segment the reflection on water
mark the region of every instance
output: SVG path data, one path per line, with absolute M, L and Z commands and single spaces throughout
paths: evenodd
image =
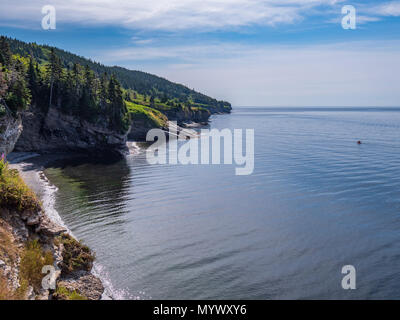
M 92 228 L 94 224 L 103 227 L 110 225 L 116 225 L 123 224 L 123 219 L 124 213 L 128 213 L 124 200 L 129 197 L 127 187 L 127 183 L 129 183 L 129 169 L 126 160 L 117 161 L 110 159 L 99 159 L 84 157 L 77 157 L 66 161 L 59 160 L 52 162 L 45 171 L 46 176 L 50 179 L 51 183 L 55 184 L 60 190 L 57 200 L 57 209 L 62 213 L 62 217 L 64 221 L 72 231 L 75 227 L 75 217 L 77 212 L 79 212 L 79 231 L 85 233 L 85 226 Z
M 232 115 L 213 116 L 211 128 L 255 128 L 255 170 L 252 176 L 234 176 L 234 165 L 193 166 L 173 165 L 149 165 L 142 153 L 117 162 L 92 161 L 81 159 L 52 165 L 45 171 L 48 178 L 58 187 L 57 208 L 68 227 L 96 251 L 99 263 L 107 269 L 116 288 L 128 288 L 132 295 L 144 298 L 231 299 L 334 298 L 400 298 L 400 215 L 400 138 L 400 110 L 352 109 L 345 111 L 337 109 L 235 109 Z M 341 287 L 341 267 L 348 263 L 357 268 L 357 291 L 344 291 Z M 363 145 L 357 145 L 357 140 L 363 140 Z

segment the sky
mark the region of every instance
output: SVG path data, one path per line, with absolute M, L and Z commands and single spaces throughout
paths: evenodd
M 222 100 L 227 100 L 235 106 L 400 106 L 400 1 L 370 0 L 359 1 L 327 0 L 129 0 L 32 0 L 28 1 L 12 0 L 0 0 L 0 33 L 25 41 L 52 45 L 109 65 L 115 65 L 156 74 Z M 56 28 L 47 30 L 42 29 L 42 7 L 50 4 L 56 9 Z M 351 4 L 355 9 L 356 29 L 343 29 L 342 24 L 342 7 Z

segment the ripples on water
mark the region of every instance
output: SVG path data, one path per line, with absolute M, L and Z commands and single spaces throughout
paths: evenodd
M 131 298 L 180 299 L 197 299 L 368 298 L 400 298 L 400 133 L 400 110 L 375 110 L 261 109 L 236 109 L 231 115 L 213 116 L 211 128 L 255 128 L 255 170 L 252 176 L 234 176 L 234 166 L 214 166 L 148 165 L 143 153 L 116 163 L 102 163 L 78 159 L 73 163 L 54 165 L 46 171 L 47 176 L 59 189 L 56 206 L 63 219 L 76 236 L 82 239 L 97 252 L 98 261 L 108 272 L 114 287 L 128 290 Z M 345 291 L 341 288 L 341 266 L 353 264 L 357 270 L 357 290 Z M 356 140 L 363 140 L 363 145 L 357 145 Z

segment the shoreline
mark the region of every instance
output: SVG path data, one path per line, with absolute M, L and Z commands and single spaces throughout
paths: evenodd
M 63 229 L 66 234 L 79 241 L 63 220 L 60 214 L 56 209 L 56 197 L 59 189 L 56 185 L 52 184 L 45 174 L 44 171 L 54 163 L 65 162 L 81 157 L 86 158 L 91 156 L 86 154 L 77 152 L 67 153 L 63 152 L 50 154 L 46 153 L 42 154 L 35 152 L 20 152 L 16 151 L 7 155 L 7 160 L 10 168 L 18 171 L 20 176 L 25 183 L 35 194 L 42 204 L 44 214 L 55 226 Z M 101 283 L 103 288 L 100 300 L 125 300 L 138 299 L 131 294 L 127 288 L 115 288 L 111 280 L 110 274 L 105 267 L 95 260 L 89 273 Z M 132 156 L 141 153 L 146 147 L 142 146 L 142 142 L 136 141 L 128 141 L 126 144 L 128 152 L 125 156 Z M 197 123 L 193 128 L 177 127 L 182 131 L 201 128 L 205 125 Z M 194 137 L 192 133 L 188 131 L 187 133 Z
M 50 182 L 44 173 L 47 165 L 54 161 L 71 159 L 77 156 L 77 154 L 65 154 L 43 155 L 37 153 L 19 152 L 14 152 L 9 154 L 7 159 L 11 169 L 17 169 L 20 175 L 29 188 L 35 193 L 42 203 L 46 216 L 55 224 L 67 230 L 66 233 L 78 240 L 62 219 L 60 215 L 55 208 L 56 195 L 58 188 Z M 100 300 L 128 299 L 130 294 L 123 290 L 119 290 L 114 288 L 107 272 L 104 267 L 95 261 L 92 269 L 90 273 L 99 279 L 104 287 L 104 291 Z

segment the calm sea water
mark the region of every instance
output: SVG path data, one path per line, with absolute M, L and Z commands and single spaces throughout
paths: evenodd
M 148 299 L 315 299 L 400 298 L 400 110 L 352 109 L 298 109 L 236 108 L 231 115 L 212 116 L 211 128 L 253 128 L 255 132 L 255 170 L 251 176 L 234 176 L 234 165 L 205 166 L 148 165 L 144 152 L 118 162 L 102 162 L 80 159 L 63 165 L 55 164 L 46 170 L 47 177 L 58 187 L 56 208 L 71 231 L 96 251 L 98 264 L 107 272 L 114 287 L 125 292 L 125 297 Z M 354 265 L 357 271 L 357 290 L 344 291 L 341 287 L 341 267 L 348 264 Z M 363 145 L 357 145 L 357 140 L 363 140 Z

